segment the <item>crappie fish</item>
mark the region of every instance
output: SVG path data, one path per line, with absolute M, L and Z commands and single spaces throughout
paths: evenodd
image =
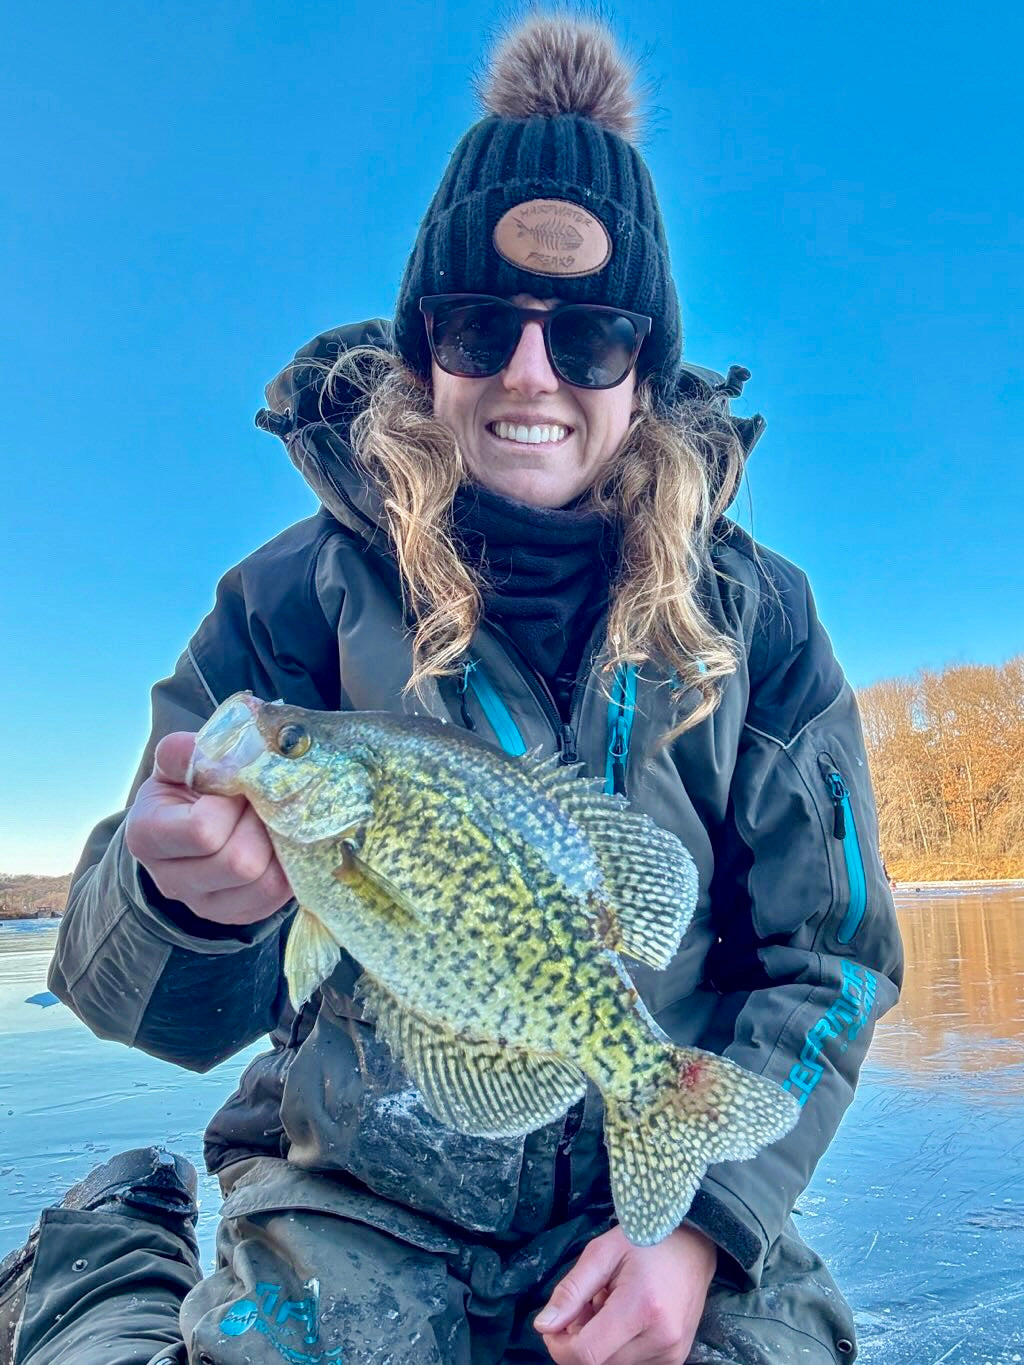
M 677 838 L 554 759 L 512 758 L 468 733 L 435 720 L 373 712 L 319 713 L 239 693 L 222 704 L 200 731 L 187 779 L 198 792 L 245 795 L 265 824 L 300 905 L 286 944 L 284 971 L 296 1006 L 333 972 L 343 946 L 364 968 L 358 989 L 367 1013 L 440 1122 L 477 1137 L 516 1137 L 561 1117 L 593 1081 L 603 1096 L 612 1193 L 618 1220 L 628 1238 L 639 1245 L 657 1243 L 681 1223 L 708 1164 L 750 1157 L 793 1127 L 799 1107 L 782 1088 L 714 1054 L 673 1045 L 646 1010 L 630 978 L 624 957 L 662 969 L 670 963 L 693 912 L 698 885 L 692 860 Z

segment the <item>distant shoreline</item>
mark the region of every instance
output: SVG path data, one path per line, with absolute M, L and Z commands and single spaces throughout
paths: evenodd
M 1024 878 L 1006 878 L 984 879 L 939 880 L 928 880 L 910 879 L 893 881 L 892 890 L 897 891 L 924 889 L 963 889 L 997 887 L 1009 888 L 1024 887 Z
M 59 918 L 67 902 L 71 881 L 71 874 L 52 876 L 33 874 L 13 874 L 0 872 L 0 921 L 37 918 L 48 919 Z
M 70 874 L 60 877 L 49 877 L 27 874 L 16 876 L 0 874 L 0 923 L 35 919 L 45 921 L 59 920 L 62 916 L 70 885 Z M 1024 877 L 1005 878 L 922 879 L 910 878 L 894 880 L 891 886 L 895 893 L 911 893 L 916 891 L 1004 889 L 1024 888 Z

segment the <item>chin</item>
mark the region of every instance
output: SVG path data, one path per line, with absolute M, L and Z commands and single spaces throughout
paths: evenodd
M 554 509 L 562 507 L 585 491 L 585 486 L 580 488 L 574 480 L 556 476 L 554 471 L 542 469 L 497 469 L 489 467 L 484 469 L 469 469 L 474 481 L 498 495 L 533 507 Z
M 486 485 L 494 491 L 507 498 L 533 507 L 553 509 L 561 507 L 577 496 L 577 490 L 554 484 L 542 478 L 512 479 L 504 483 Z

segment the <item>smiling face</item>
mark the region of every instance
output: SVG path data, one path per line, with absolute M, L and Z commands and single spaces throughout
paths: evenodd
M 595 484 L 603 476 L 624 441 L 629 426 L 635 389 L 635 371 L 612 389 L 590 390 L 571 386 L 558 379 L 548 360 L 540 323 L 528 321 L 513 357 L 499 374 L 480 379 L 452 376 L 432 362 L 434 415 L 454 433 L 472 477 L 483 486 L 511 499 L 538 507 L 561 508 Z M 510 301 L 524 307 L 551 308 L 558 302 L 517 295 Z

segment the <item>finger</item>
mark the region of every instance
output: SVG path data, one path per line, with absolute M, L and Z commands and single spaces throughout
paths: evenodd
M 276 858 L 275 852 L 265 826 L 253 808 L 245 803 L 239 819 L 226 842 L 216 855 L 209 860 L 209 880 L 206 884 L 209 891 L 216 892 L 255 885 L 261 881 Z
M 620 1356 L 616 1354 L 614 1345 L 600 1340 L 596 1342 L 584 1333 L 589 1331 L 590 1323 L 588 1327 L 577 1333 L 572 1331 L 561 1331 L 545 1335 L 544 1342 L 549 1354 L 556 1365 L 620 1365 Z
M 154 755 L 154 775 L 160 780 L 182 784 L 195 747 L 196 734 L 184 732 L 174 732 L 164 737 L 157 745 Z
M 535 1328 L 540 1332 L 559 1331 L 576 1318 L 583 1306 L 589 1303 L 599 1291 L 607 1287 L 609 1281 L 622 1260 L 623 1248 L 621 1239 L 616 1236 L 612 1234 L 604 1234 L 588 1244 L 573 1268 L 555 1287 L 548 1303 L 535 1320 Z
M 257 923 L 285 907 L 292 898 L 293 891 L 276 858 L 263 878 L 256 884 L 215 893 L 206 898 L 201 911 L 195 911 L 203 918 L 226 925 Z
M 162 790 L 158 783 L 148 789 L 144 786 L 129 813 L 125 837 L 130 851 L 154 873 L 153 862 L 185 858 L 204 858 L 218 853 L 226 844 L 249 807 L 244 797 L 201 796 L 197 799 L 180 800 Z
M 146 866 L 163 895 L 191 904 L 193 900 L 219 895 L 223 892 L 255 887 L 260 883 L 275 856 L 271 846 L 238 849 L 236 840 L 233 836 L 228 845 L 217 854 L 206 858 L 181 857 L 156 861 Z
M 592 1300 L 587 1304 L 583 1305 L 576 1317 L 562 1329 L 564 1333 L 570 1336 L 578 1335 L 581 1330 L 591 1321 L 597 1311 L 596 1300 Z
M 276 858 L 275 850 L 263 823 L 252 807 L 244 802 L 242 812 L 228 839 L 218 851 L 206 857 L 188 856 L 159 859 L 148 868 L 163 893 L 190 903 L 190 897 L 213 895 L 225 891 L 255 886 L 271 873 L 279 886 L 284 875 Z
M 575 1318 L 569 1321 L 561 1330 L 571 1335 L 578 1334 L 582 1329 L 595 1315 L 605 1303 L 610 1291 L 605 1287 L 597 1293 L 592 1299 L 581 1307 Z
M 594 1313 L 590 1320 L 576 1333 L 563 1332 L 558 1335 L 571 1345 L 571 1353 L 554 1359 L 566 1361 L 566 1365 L 626 1365 L 628 1347 L 638 1342 L 642 1328 L 642 1318 L 613 1293 L 602 1308 Z M 552 1338 L 545 1338 L 550 1352 L 553 1344 Z M 630 1354 L 629 1359 L 641 1359 Z

